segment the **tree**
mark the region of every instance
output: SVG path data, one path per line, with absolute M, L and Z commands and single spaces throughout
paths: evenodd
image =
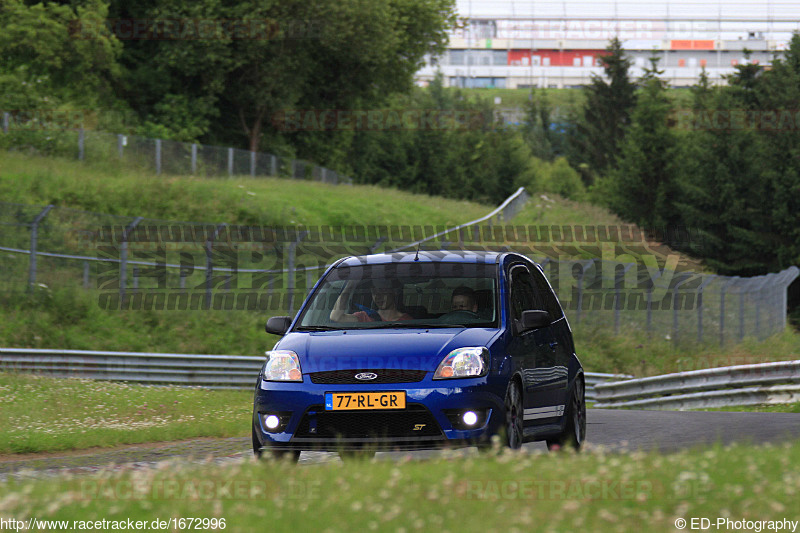
M 355 105 L 374 106 L 393 92 L 410 90 L 413 77 L 425 54 L 443 51 L 447 30 L 454 22 L 453 0 L 345 0 L 334 2 L 319 0 L 278 0 L 233 2 L 228 0 L 201 0 L 189 3 L 178 0 L 155 0 L 143 10 L 115 0 L 116 10 L 125 13 L 132 12 L 151 20 L 218 21 L 220 34 L 213 38 L 192 38 L 150 42 L 131 41 L 126 57 L 134 68 L 129 79 L 139 82 L 146 94 L 129 95 L 149 118 L 168 127 L 169 113 L 158 113 L 158 104 L 180 97 L 194 103 L 197 121 L 213 119 L 214 127 L 205 126 L 204 139 L 210 142 L 245 145 L 252 150 L 273 148 L 271 141 L 294 144 L 302 156 L 304 141 L 328 133 L 315 131 L 283 132 L 275 119 L 280 113 L 297 109 L 352 109 Z M 226 31 L 225 21 L 232 21 L 246 28 L 243 34 Z M 316 160 L 324 163 L 326 158 L 317 154 Z M 148 63 L 141 55 L 149 52 Z M 154 74 L 162 81 L 152 82 Z M 174 108 L 168 105 L 162 111 Z
M 583 109 L 583 117 L 578 122 L 570 143 L 569 158 L 571 164 L 575 169 L 587 164 L 594 176 L 600 176 L 614 166 L 620 144 L 624 138 L 631 119 L 631 113 L 636 103 L 636 84 L 629 78 L 629 70 L 632 63 L 630 58 L 626 57 L 620 41 L 615 36 L 606 48 L 607 54 L 600 58 L 607 81 L 599 76 L 594 76 L 590 84 L 584 88 L 586 99 Z
M 674 179 L 676 139 L 669 126 L 672 107 L 666 92 L 666 83 L 659 77 L 663 72 L 657 69 L 658 58 L 652 57 L 650 66 L 641 81 L 642 88 L 632 115 L 632 124 L 620 147 L 620 153 L 613 168 L 609 172 L 603 188 L 606 192 L 605 201 L 615 212 L 625 219 L 646 227 L 674 224 L 678 220 L 672 205 L 676 195 Z

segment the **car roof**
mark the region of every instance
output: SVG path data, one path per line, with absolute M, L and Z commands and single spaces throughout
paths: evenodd
M 418 262 L 430 263 L 437 262 L 460 263 L 471 263 L 496 264 L 505 253 L 488 251 L 467 251 L 457 250 L 449 251 L 443 250 L 438 251 L 400 252 L 348 257 L 340 261 L 336 266 L 355 266 L 367 264 L 384 264 Z

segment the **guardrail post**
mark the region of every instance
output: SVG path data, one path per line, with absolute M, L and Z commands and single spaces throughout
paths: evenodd
M 80 127 L 78 137 L 78 159 L 82 161 L 84 158 L 85 133 L 84 129 Z
M 196 143 L 192 143 L 191 148 L 191 172 L 194 176 L 197 172 L 197 158 L 198 146 Z
M 227 226 L 227 224 L 223 223 L 217 226 L 213 235 L 206 243 L 206 280 L 205 309 L 210 309 L 212 301 L 212 287 L 213 265 L 213 243 L 223 227 Z
M 127 268 L 128 246 L 128 239 L 130 234 L 143 219 L 143 217 L 136 217 L 133 222 L 127 226 L 123 234 L 123 239 L 120 248 L 120 284 L 119 288 L 120 294 L 120 308 L 125 305 L 125 299 L 127 280 Z
M 37 263 L 36 254 L 38 242 L 38 230 L 39 224 L 44 217 L 53 209 L 54 205 L 49 205 L 37 215 L 31 225 L 30 257 L 29 264 L 29 276 L 28 291 L 32 292 L 36 283 L 37 267 Z
M 156 174 L 159 175 L 161 174 L 162 154 L 162 149 L 161 151 L 162 146 L 161 139 L 155 139 L 155 160 Z
M 3 134 L 7 134 L 9 130 L 9 116 L 10 116 L 8 112 L 3 112 L 2 124 Z

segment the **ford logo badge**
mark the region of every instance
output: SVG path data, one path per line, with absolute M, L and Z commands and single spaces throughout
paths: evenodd
M 364 380 L 364 381 L 377 379 L 377 374 L 369 372 L 363 372 L 365 373 L 360 373 L 355 375 L 355 378 L 359 380 Z

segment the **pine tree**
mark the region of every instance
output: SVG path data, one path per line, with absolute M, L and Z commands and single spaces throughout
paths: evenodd
M 583 118 L 579 122 L 571 138 L 568 156 L 573 167 L 577 168 L 587 164 L 594 176 L 600 176 L 613 167 L 618 153 L 618 149 L 624 138 L 631 121 L 631 113 L 636 103 L 636 84 L 630 79 L 629 72 L 632 62 L 624 53 L 621 42 L 615 37 L 606 49 L 608 54 L 600 58 L 606 77 L 595 76 L 589 85 L 584 88 L 586 98 L 583 110 Z
M 620 147 L 620 153 L 615 166 L 610 171 L 604 188 L 607 192 L 606 201 L 610 207 L 626 220 L 648 227 L 674 224 L 678 221 L 673 206 L 676 194 L 674 180 L 676 139 L 675 134 L 669 127 L 672 105 L 666 93 L 666 83 L 659 77 L 663 72 L 657 69 L 657 58 L 651 58 L 651 64 L 641 81 L 642 88 L 632 115 L 632 124 Z

